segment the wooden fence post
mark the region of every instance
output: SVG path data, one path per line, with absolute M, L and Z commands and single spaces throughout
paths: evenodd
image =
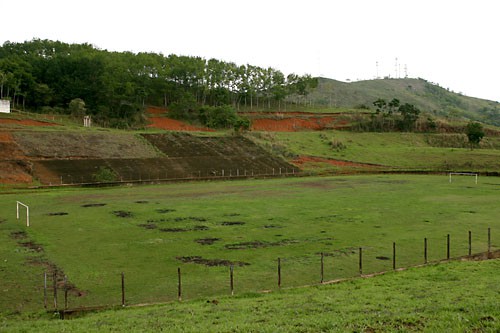
M 231 294 L 233 297 L 234 293 L 234 267 L 232 264 L 230 267 L 230 284 Z
M 491 251 L 491 229 L 489 226 L 488 231 L 488 258 L 490 257 Z
M 359 274 L 362 275 L 362 249 L 360 246 L 359 251 Z
M 451 259 L 450 258 L 450 234 L 447 234 L 447 260 Z
M 121 275 L 121 303 L 122 307 L 125 307 L 125 281 L 124 272 L 122 272 Z
M 397 269 L 396 268 L 396 244 L 397 243 L 393 242 L 393 270 Z
M 178 300 L 181 301 L 182 299 L 182 291 L 181 274 L 181 270 L 179 266 L 178 268 Z
M 67 310 L 68 306 L 68 290 L 67 281 L 67 277 L 65 274 L 64 279 L 64 296 L 65 304 L 64 309 Z
M 324 281 L 324 254 L 325 253 L 321 252 L 321 283 L 325 282 Z
M 278 288 L 281 288 L 281 260 L 278 256 Z
M 427 238 L 424 238 L 424 263 L 427 264 L 428 262 L 428 253 L 427 249 L 428 247 L 427 242 Z
M 45 270 L 44 275 L 44 307 L 46 310 L 47 306 L 47 273 Z
M 468 255 L 471 256 L 472 254 L 472 235 L 471 231 L 468 231 Z
M 53 288 L 54 304 L 54 308 L 56 311 L 58 306 L 57 301 L 57 273 L 54 269 L 53 276 Z

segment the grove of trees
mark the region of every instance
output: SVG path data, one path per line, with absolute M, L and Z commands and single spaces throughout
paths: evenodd
M 214 59 L 207 60 L 201 57 L 165 55 L 153 53 L 111 52 L 99 49 L 90 44 L 69 44 L 57 41 L 35 39 L 21 43 L 5 42 L 0 48 L 0 98 L 11 100 L 14 107 L 37 112 L 51 112 L 80 115 L 84 112 L 93 116 L 94 120 L 113 127 L 127 127 L 143 121 L 143 112 L 146 105 L 174 107 L 178 116 L 189 116 L 194 110 L 196 115 L 203 114 L 213 122 L 214 117 L 206 115 L 215 112 L 208 107 L 221 107 L 229 105 L 235 110 L 242 106 L 253 107 L 280 107 L 288 96 L 306 96 L 317 84 L 317 80 L 308 75 L 301 76 L 294 74 L 286 76 L 278 70 L 249 65 L 239 65 Z

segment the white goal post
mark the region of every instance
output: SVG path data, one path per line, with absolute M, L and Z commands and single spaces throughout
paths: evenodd
M 29 206 L 19 201 L 16 201 L 16 207 L 17 217 L 18 221 L 20 217 L 19 214 L 19 206 L 22 206 L 26 208 L 26 226 L 28 227 L 30 226 L 29 217 Z
M 450 172 L 449 175 L 449 183 L 452 183 L 452 175 L 470 176 L 475 176 L 475 184 L 479 183 L 478 182 L 478 173 L 474 173 L 456 172 Z

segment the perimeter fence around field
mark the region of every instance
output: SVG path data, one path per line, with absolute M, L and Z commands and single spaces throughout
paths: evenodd
M 90 290 L 80 290 L 70 281 L 71 277 L 62 274 L 55 269 L 38 278 L 43 281 L 43 295 L 39 297 L 47 311 L 60 313 L 61 319 L 74 313 L 116 307 L 148 305 L 190 299 L 206 298 L 208 303 L 218 304 L 217 296 L 277 291 L 281 289 L 335 283 L 349 280 L 358 277 L 370 277 L 388 272 L 454 260 L 480 260 L 500 258 L 500 249 L 494 249 L 491 238 L 491 227 L 487 232 L 478 236 L 469 231 L 467 235 L 454 239 L 449 235 L 421 239 L 420 255 L 415 257 L 415 242 L 394 242 L 378 250 L 368 247 L 349 247 L 327 252 L 315 253 L 301 257 L 279 257 L 266 263 L 267 271 L 255 271 L 249 263 L 224 260 L 211 260 L 200 257 L 188 257 L 176 258 L 182 262 L 176 269 L 163 270 L 159 275 L 143 274 L 140 269 L 118 272 L 89 272 L 88 276 L 93 286 Z
M 71 186 L 96 185 L 138 183 L 158 183 L 176 181 L 207 180 L 218 180 L 239 179 L 256 178 L 285 177 L 301 175 L 301 169 L 289 167 L 277 167 L 273 168 L 247 169 L 245 168 L 214 169 L 176 172 L 177 171 L 138 172 L 128 171 L 120 172 L 114 181 L 101 181 L 93 180 L 91 175 L 75 175 L 67 174 L 57 176 L 43 182 L 44 186 Z

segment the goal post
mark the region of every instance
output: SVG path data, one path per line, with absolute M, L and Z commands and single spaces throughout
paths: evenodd
M 26 226 L 28 227 L 30 226 L 29 215 L 29 206 L 19 201 L 16 201 L 16 216 L 18 221 L 20 217 L 19 208 L 21 206 L 25 208 L 26 208 Z
M 474 176 L 475 178 L 475 184 L 479 183 L 478 182 L 478 173 L 474 173 L 460 172 L 450 172 L 449 175 L 449 183 L 452 183 L 452 175 L 461 176 Z

